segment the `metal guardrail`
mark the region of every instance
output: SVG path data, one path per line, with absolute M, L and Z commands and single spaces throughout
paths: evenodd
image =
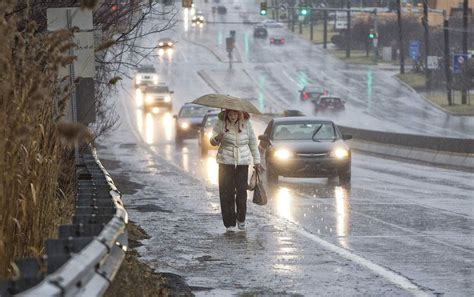
M 77 188 L 75 200 L 76 206 L 72 224 L 59 226 L 59 239 L 48 239 L 45 243 L 45 254 L 42 259 L 31 258 L 15 261 L 20 273 L 19 279 L 3 283 L 0 287 L 0 296 L 102 296 L 118 272 L 128 247 L 128 238 L 126 228 L 128 221 L 128 215 L 123 205 L 120 193 L 115 186 L 112 179 L 97 157 L 95 149 L 91 148 L 89 152 L 81 154 L 81 163 L 76 165 L 76 172 Z

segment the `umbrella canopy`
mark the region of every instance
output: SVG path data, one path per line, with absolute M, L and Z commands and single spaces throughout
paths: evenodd
M 192 103 L 206 106 L 225 109 L 229 109 L 246 112 L 256 114 L 261 114 L 259 110 L 251 103 L 248 100 L 242 99 L 228 95 L 218 94 L 208 94 L 195 99 Z

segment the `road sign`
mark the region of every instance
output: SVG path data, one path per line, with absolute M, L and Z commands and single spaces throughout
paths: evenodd
M 468 55 L 460 54 L 454 54 L 453 57 L 453 73 L 457 74 L 462 72 L 461 71 L 462 65 L 467 62 L 468 58 Z
M 437 56 L 428 56 L 427 59 L 427 68 L 430 69 L 438 69 L 439 67 L 438 63 L 439 59 Z
M 47 8 L 47 27 L 48 31 L 54 31 L 62 29 L 67 28 L 67 11 L 70 11 L 71 17 L 71 27 L 77 27 L 83 31 L 93 30 L 92 11 L 90 10 L 83 10 L 77 7 L 69 7 L 65 8 Z
M 347 12 L 336 11 L 335 28 L 337 30 L 342 30 L 347 29 L 348 25 L 347 16 Z
M 411 41 L 409 45 L 409 55 L 412 60 L 416 60 L 419 56 L 420 42 L 415 40 L 413 41 Z

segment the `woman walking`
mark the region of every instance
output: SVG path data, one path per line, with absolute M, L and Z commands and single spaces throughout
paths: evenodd
M 215 125 L 213 131 L 210 141 L 212 145 L 219 146 L 217 154 L 217 162 L 219 165 L 219 191 L 221 210 L 224 225 L 229 233 L 235 231 L 235 225 L 240 230 L 245 230 L 246 226 L 245 222 L 246 216 L 247 200 L 248 168 L 253 162 L 255 170 L 260 170 L 260 157 L 257 145 L 257 141 L 250 122 L 248 113 L 227 109 L 219 114 L 219 119 Z

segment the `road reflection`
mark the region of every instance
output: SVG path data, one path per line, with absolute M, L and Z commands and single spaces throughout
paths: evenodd
M 189 20 L 190 16 L 189 14 L 189 10 L 188 8 L 184 8 L 183 11 L 183 20 L 184 28 L 184 32 L 188 32 L 189 28 Z
M 145 142 L 148 144 L 153 144 L 154 140 L 154 119 L 152 114 L 151 113 L 147 113 L 145 117 Z
M 208 156 L 206 159 L 206 168 L 208 181 L 213 185 L 218 185 L 218 164 L 216 161 L 216 157 L 214 156 Z
M 288 220 L 293 221 L 293 216 L 292 212 L 293 202 L 292 191 L 291 191 L 286 187 L 278 187 L 274 193 L 275 193 L 274 198 L 276 205 L 276 210 L 279 216 L 280 216 Z
M 349 248 L 348 244 L 349 226 L 349 194 L 347 188 L 336 186 L 334 190 L 334 194 L 336 203 L 336 230 L 338 238 L 339 243 L 345 248 Z

